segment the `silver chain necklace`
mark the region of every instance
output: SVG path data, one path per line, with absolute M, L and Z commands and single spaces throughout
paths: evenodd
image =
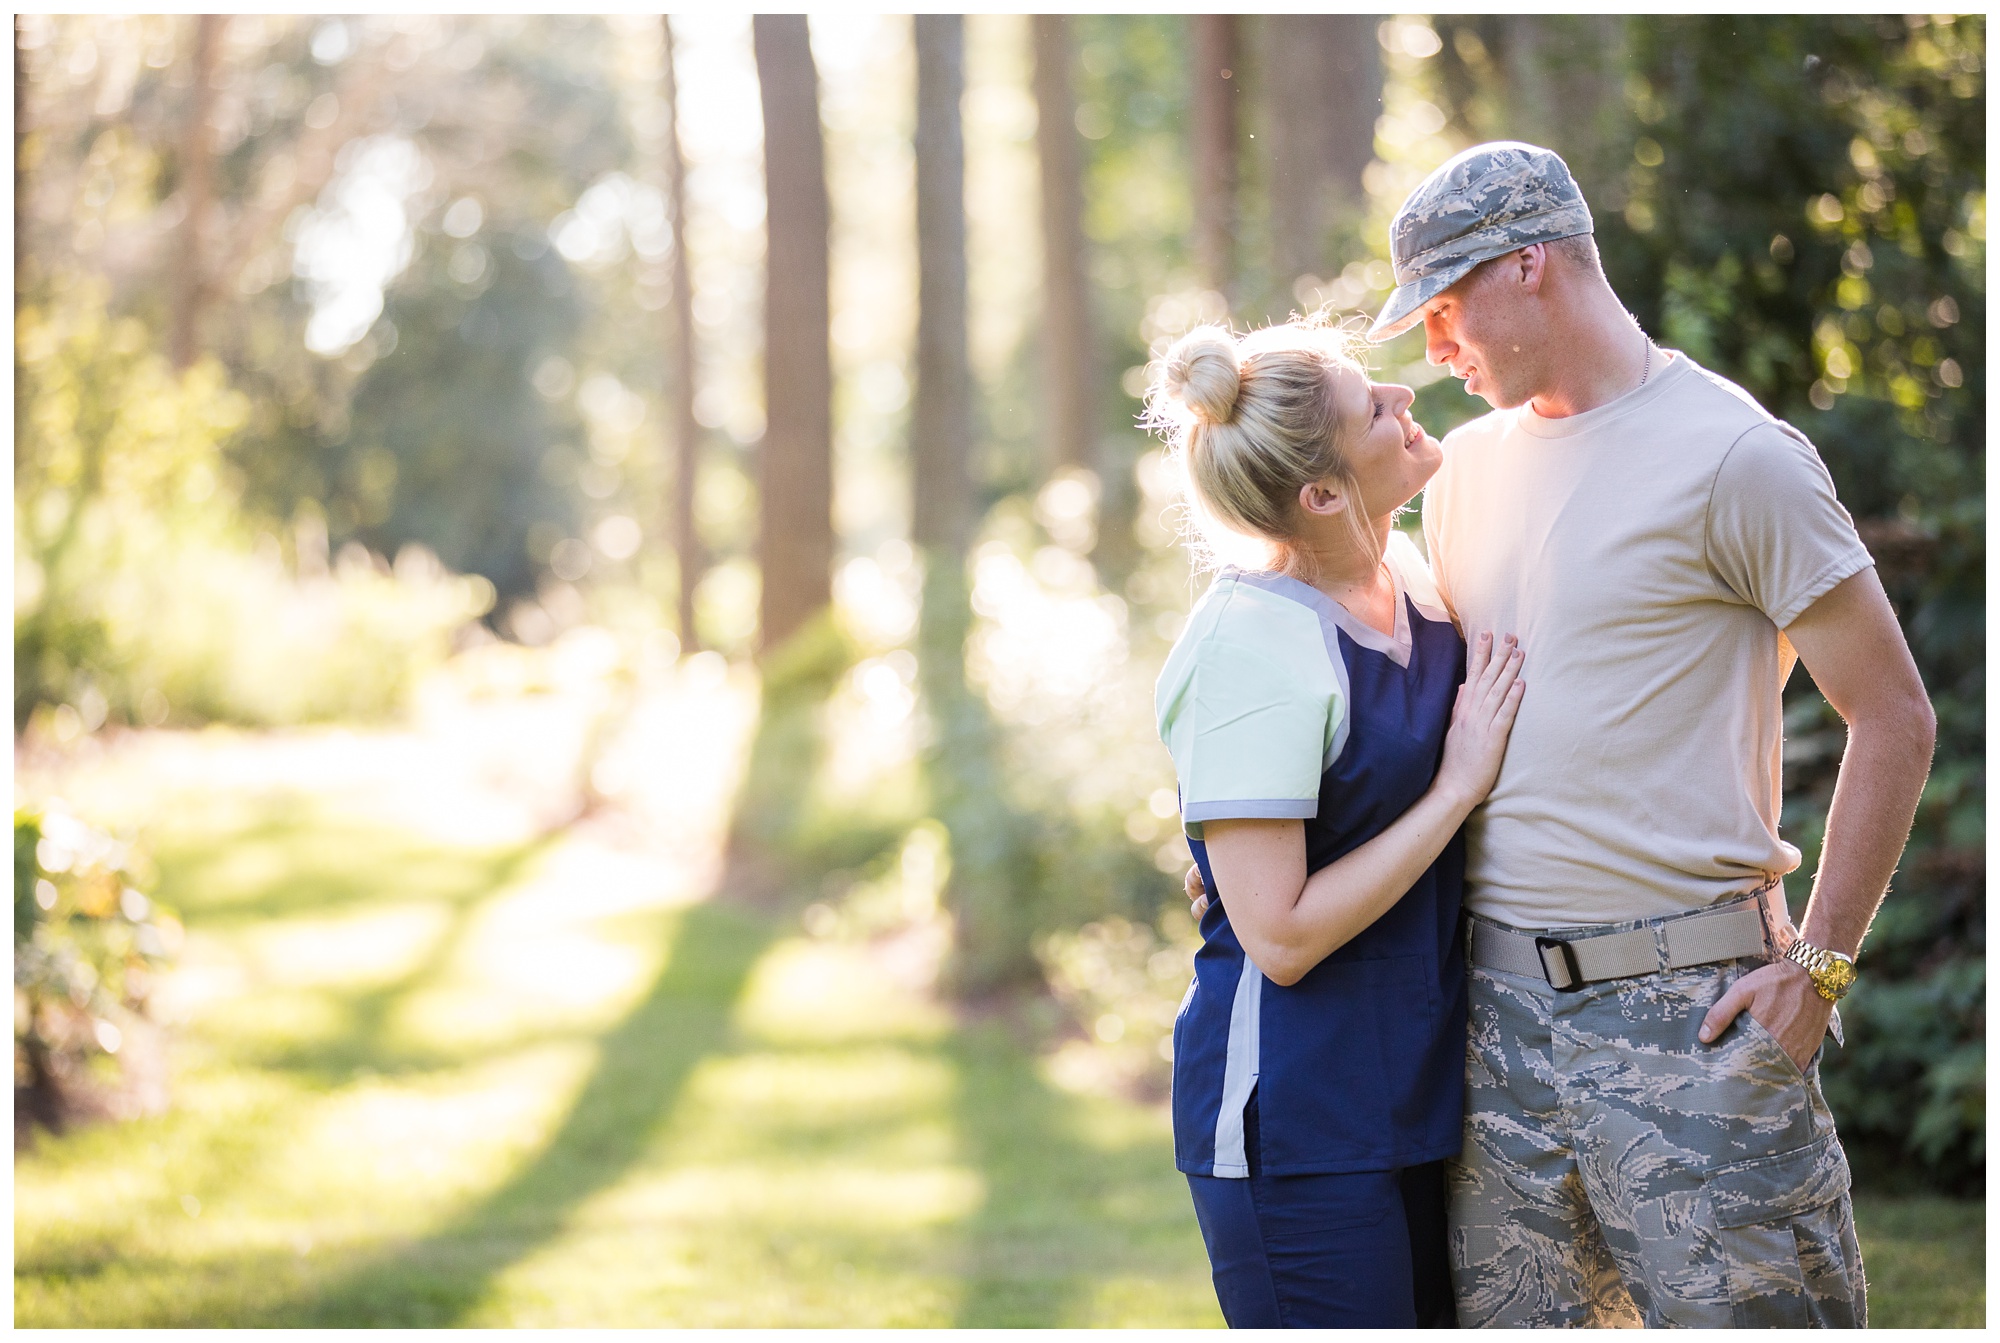
M 1642 330 L 1642 339 L 1644 343 L 1642 374 L 1639 384 L 1640 388 L 1644 386 L 1650 373 L 1650 356 L 1653 346 L 1650 338 L 1645 336 Z

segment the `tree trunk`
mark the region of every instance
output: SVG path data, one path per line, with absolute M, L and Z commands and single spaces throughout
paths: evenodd
M 1630 134 L 1624 124 L 1625 107 L 1620 83 L 1623 66 L 1623 19 L 1612 15 L 1508 15 L 1498 19 L 1507 112 L 1514 136 L 1554 149 L 1566 160 L 1589 200 L 1606 201 L 1626 165 Z
M 692 651 L 699 647 L 694 610 L 694 595 L 705 566 L 695 519 L 694 505 L 699 463 L 700 429 L 694 415 L 695 359 L 690 270 L 687 255 L 685 165 L 678 133 L 678 101 L 671 19 L 662 15 L 664 95 L 667 116 L 666 141 L 668 201 L 672 233 L 672 258 L 668 388 L 671 462 L 673 475 L 670 531 L 678 578 L 678 627 L 683 651 Z
M 14 71 L 14 142 L 15 146 L 13 215 L 14 229 L 14 280 L 17 315 L 19 310 L 27 251 L 26 235 L 28 219 L 28 180 L 25 167 L 24 148 L 28 125 L 26 59 L 21 40 L 23 19 L 17 14 L 14 27 L 13 67 Z
M 1516 138 L 1547 146 L 1562 155 L 1600 216 L 1622 208 L 1631 129 L 1620 83 L 1626 60 L 1626 21 L 1618 15 L 1494 15 L 1437 19 L 1444 48 L 1438 59 L 1441 89 L 1452 128 L 1469 139 Z
M 174 293 L 169 342 L 170 357 L 176 369 L 191 366 L 199 353 L 199 321 L 209 292 L 208 219 L 213 199 L 213 135 L 210 123 L 213 100 L 213 81 L 225 16 L 207 14 L 196 16 L 192 52 L 192 84 L 181 152 L 181 190 L 184 212 L 174 266 Z
M 1383 77 L 1376 33 L 1378 16 L 1343 14 L 1283 14 L 1268 18 L 1263 73 L 1269 117 L 1270 205 L 1273 280 L 1284 302 L 1301 275 L 1323 275 L 1330 265 L 1326 239 L 1337 223 L 1356 221 L 1367 207 L 1361 174 L 1373 157 L 1374 125 L 1382 110 Z
M 766 346 L 765 353 L 766 429 L 759 453 L 761 606 L 759 649 L 772 651 L 829 603 L 833 554 L 831 375 L 829 336 L 829 208 L 816 77 L 804 15 L 754 15 L 753 37 L 764 123 L 767 206 Z
M 1240 59 L 1239 20 L 1236 15 L 1195 15 L 1190 18 L 1191 74 L 1190 119 L 1194 181 L 1195 254 L 1202 281 L 1209 288 L 1234 299 L 1236 248 L 1238 166 L 1237 67 Z
M 1083 223 L 1084 199 L 1081 149 L 1075 126 L 1076 105 L 1070 74 L 1071 49 L 1066 16 L 1037 14 L 1031 17 L 1043 234 L 1045 469 L 1094 466 L 1095 390 L 1087 246 Z
M 946 900 L 954 919 L 954 950 L 948 977 L 955 993 L 977 997 L 1033 978 L 1034 966 L 1020 891 L 1023 867 L 1017 821 L 1005 799 L 990 715 L 964 681 L 964 646 L 971 622 L 965 556 L 975 521 L 970 459 L 972 446 L 963 137 L 959 110 L 963 92 L 963 19 L 956 15 L 919 15 L 913 20 L 917 66 L 916 167 L 919 279 L 917 381 L 913 419 L 913 538 L 923 562 L 924 581 L 918 638 L 921 691 L 932 731 L 924 762 L 932 810 L 950 834 L 951 860 Z
M 960 113 L 963 84 L 963 25 L 958 15 L 918 15 L 914 21 L 917 62 L 917 110 L 915 137 L 917 230 L 919 272 L 916 388 L 912 419 L 913 543 L 921 549 L 962 554 L 969 539 L 972 484 L 969 470 L 971 422 L 963 140 Z

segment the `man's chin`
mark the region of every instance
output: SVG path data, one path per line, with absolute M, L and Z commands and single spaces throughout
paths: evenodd
M 1529 398 L 1511 395 L 1503 389 L 1494 387 L 1476 370 L 1471 376 L 1463 380 L 1463 388 L 1467 393 L 1485 399 L 1494 410 L 1510 410 L 1523 404 Z

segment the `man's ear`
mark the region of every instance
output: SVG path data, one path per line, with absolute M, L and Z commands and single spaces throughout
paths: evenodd
M 1338 482 L 1330 479 L 1310 482 L 1300 488 L 1299 501 L 1301 508 L 1308 514 L 1321 517 L 1333 517 L 1339 515 L 1346 507 L 1346 495 Z
M 1534 243 L 1521 248 L 1514 255 L 1514 273 L 1517 277 L 1524 293 L 1532 295 L 1538 292 L 1547 268 L 1547 243 Z

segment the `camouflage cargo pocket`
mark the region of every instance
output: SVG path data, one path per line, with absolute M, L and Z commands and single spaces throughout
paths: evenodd
M 1736 1327 L 1798 1327 L 1844 1321 L 1824 1319 L 1828 1284 L 1820 1280 L 1829 1267 L 1843 1278 L 1858 1273 L 1858 1265 L 1821 1265 L 1825 1229 L 1812 1225 L 1815 1220 L 1849 1221 L 1844 1201 L 1850 1186 L 1850 1170 L 1837 1138 L 1830 1133 L 1809 1145 L 1778 1155 L 1716 1167 L 1703 1178 L 1722 1256 L 1733 1322 Z M 1850 1295 L 1835 1289 L 1836 1299 Z

